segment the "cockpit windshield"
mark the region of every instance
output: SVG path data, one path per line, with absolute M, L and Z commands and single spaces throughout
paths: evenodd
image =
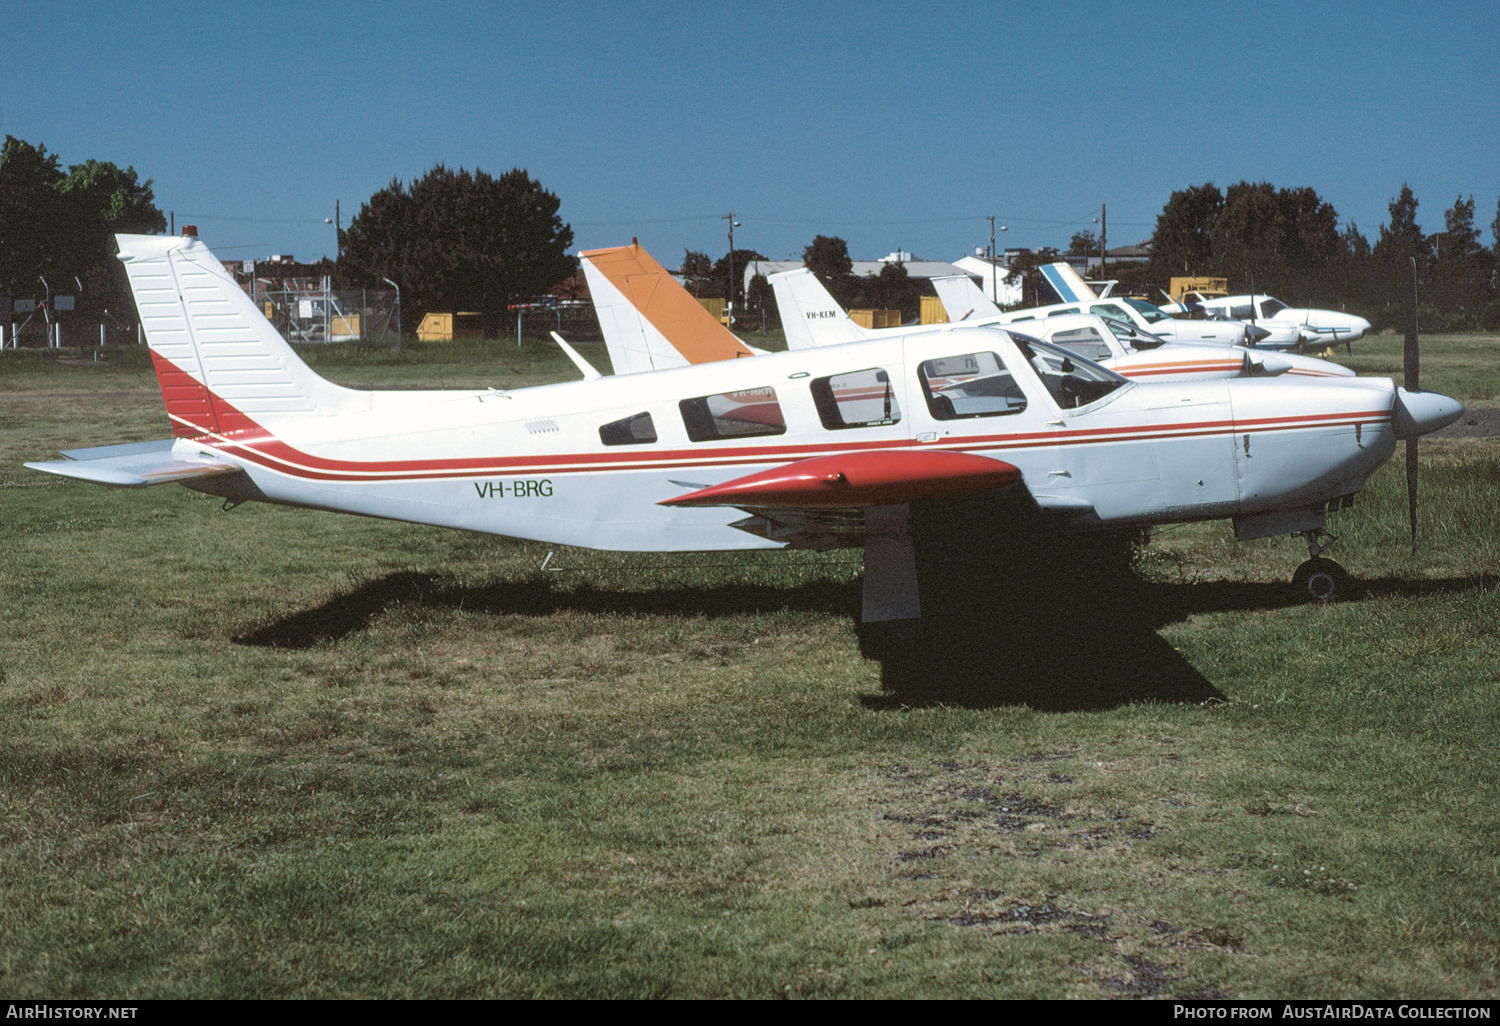
M 1024 357 L 1028 360 L 1059 407 L 1063 409 L 1072 409 L 1087 405 L 1107 395 L 1127 383 L 1125 378 L 1093 362 L 1057 346 L 1026 336 L 1012 333 L 1012 337 Z
M 1148 302 L 1137 298 L 1129 297 L 1122 297 L 1124 301 L 1140 313 L 1149 324 L 1153 324 L 1163 320 L 1170 319 L 1168 315 L 1159 308 Z
M 1268 297 L 1260 301 L 1261 317 L 1269 318 L 1273 317 L 1280 311 L 1288 308 L 1286 304 L 1274 298 Z
M 1153 349 L 1165 344 L 1165 339 L 1130 324 L 1111 318 L 1104 318 L 1104 323 L 1115 337 L 1126 347 L 1138 350 Z

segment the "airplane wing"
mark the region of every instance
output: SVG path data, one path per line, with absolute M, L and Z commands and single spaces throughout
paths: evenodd
M 863 327 L 853 322 L 812 272 L 805 269 L 770 274 L 768 281 L 773 289 L 789 349 L 801 349 L 859 341 L 879 336 L 878 332 Z
M 92 483 L 116 487 L 142 488 L 152 485 L 193 480 L 207 477 L 243 473 L 240 467 L 233 463 L 207 456 L 176 458 L 172 453 L 174 439 L 61 451 L 67 459 L 61 461 L 29 462 L 23 465 L 29 468 Z
M 678 507 L 731 506 L 751 515 L 729 526 L 795 548 L 821 550 L 862 545 L 864 562 L 862 620 L 869 623 L 920 617 L 915 544 L 911 527 L 911 504 L 1024 484 L 1021 470 L 1010 463 L 970 453 L 930 449 L 890 449 L 858 451 L 805 459 L 690 492 L 659 504 Z
M 743 344 L 636 242 L 629 246 L 589 251 L 579 254 L 615 374 L 627 374 L 751 356 L 759 352 Z
M 968 275 L 958 275 L 931 279 L 951 323 L 964 323 L 999 316 L 1002 312 L 998 306 L 982 292 Z

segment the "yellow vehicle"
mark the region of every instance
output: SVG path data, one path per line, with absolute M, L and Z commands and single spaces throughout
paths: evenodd
M 1225 297 L 1228 295 L 1227 278 L 1221 277 L 1172 277 L 1170 281 L 1169 294 L 1173 302 L 1182 303 L 1186 294 L 1190 292 L 1196 294 L 1196 302 Z

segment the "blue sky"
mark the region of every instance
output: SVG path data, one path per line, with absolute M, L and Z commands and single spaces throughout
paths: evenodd
M 1486 244 L 1500 189 L 1500 4 L 1294 3 L 732 3 L 227 3 L 107 3 L 11 5 L 0 53 L 0 132 L 45 145 L 67 164 L 94 158 L 135 167 L 179 225 L 192 222 L 225 259 L 334 254 L 333 204 L 340 199 L 345 225 L 374 191 L 443 163 L 497 174 L 520 166 L 560 197 L 579 249 L 640 242 L 671 267 L 687 248 L 721 256 L 727 244 L 722 213 L 736 213 L 736 244 L 778 258 L 798 255 L 815 234 L 844 236 L 857 260 L 903 248 L 927 259 L 955 259 L 988 241 L 988 214 L 1008 228 L 1000 245 L 1064 245 L 1107 204 L 1110 246 L 1147 238 L 1169 193 L 1189 185 L 1247 180 L 1313 188 L 1372 239 L 1403 181 L 1416 191 L 1422 227 L 1435 232 L 1456 197 L 1473 195 Z

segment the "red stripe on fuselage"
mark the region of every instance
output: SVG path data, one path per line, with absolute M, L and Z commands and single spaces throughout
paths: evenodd
M 784 444 L 667 450 L 554 454 L 528 456 L 398 460 L 343 460 L 318 456 L 292 447 L 185 374 L 209 397 L 220 424 L 229 430 L 213 430 L 198 426 L 195 419 L 173 414 L 177 434 L 195 437 L 227 454 L 275 471 L 309 480 L 346 481 L 382 481 L 460 478 L 523 473 L 563 474 L 607 470 L 652 470 L 739 465 L 803 459 L 818 455 L 866 450 L 940 447 L 910 438 L 821 444 Z M 1134 442 L 1186 437 L 1390 422 L 1391 412 L 1387 410 L 1259 418 L 970 436 L 943 439 L 939 446 L 944 450 L 1025 449 L 1111 442 Z M 172 364 L 156 356 L 159 363 L 176 372 Z

